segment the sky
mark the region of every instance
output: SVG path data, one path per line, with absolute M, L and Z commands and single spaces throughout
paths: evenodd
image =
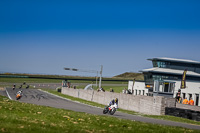
M 0 0 L 0 72 L 11 72 L 20 73 L 43 74 L 71 75 L 78 76 L 96 76 L 96 73 L 89 73 L 90 70 L 100 71 L 101 65 L 103 66 L 103 77 L 110 77 L 127 72 L 135 72 L 152 67 L 152 63 L 146 59 L 157 57 L 165 57 L 200 61 L 200 1 L 198 0 L 136 0 L 138 1 L 130 0 L 72 0 L 73 1 L 63 0 Z M 73 68 L 89 72 L 73 71 L 67 71 L 63 69 L 64 67 Z

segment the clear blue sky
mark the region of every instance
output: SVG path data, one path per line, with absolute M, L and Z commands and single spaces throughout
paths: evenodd
M 0 3 L 0 72 L 16 72 L 31 73 L 54 74 L 70 75 L 93 76 L 97 75 L 89 73 L 66 71 L 62 69 L 65 67 L 77 68 L 87 70 L 100 70 L 100 65 L 103 65 L 103 77 L 110 77 L 126 72 L 137 72 L 140 70 L 153 67 L 151 63 L 145 59 L 156 57 L 165 57 L 185 59 L 200 61 L 200 0 L 190 0 L 139 0 L 135 1 L 121 0 L 87 0 L 81 1 L 73 0 L 69 1 L 65 0 L 1 0 Z

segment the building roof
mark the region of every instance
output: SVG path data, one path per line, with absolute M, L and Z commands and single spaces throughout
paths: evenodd
M 146 59 L 148 60 L 152 60 L 150 61 L 155 60 L 167 61 L 180 62 L 185 63 L 196 64 L 200 64 L 200 62 L 191 60 L 181 59 L 171 58 L 163 57 L 159 57 L 161 58 L 156 58 Z
M 139 72 L 153 72 L 157 73 L 170 74 L 182 75 L 184 71 L 185 70 L 178 70 L 166 68 L 153 67 L 153 68 L 148 69 L 144 69 Z M 186 76 L 191 76 L 200 77 L 200 74 L 198 73 L 196 73 L 192 71 L 187 71 L 186 74 Z

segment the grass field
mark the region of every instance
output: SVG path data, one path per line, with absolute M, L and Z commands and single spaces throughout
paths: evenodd
M 43 79 L 27 78 L 0 78 L 0 83 L 4 83 L 5 85 L 0 85 L 2 87 L 6 86 L 8 87 L 12 87 L 12 84 L 17 83 L 21 83 L 26 82 L 27 84 L 34 83 L 62 83 L 62 80 L 54 79 Z M 120 91 L 121 93 L 124 88 L 127 88 L 128 84 L 128 82 L 114 81 L 102 81 L 102 84 L 117 84 L 117 85 L 121 84 L 124 86 L 102 86 L 106 91 L 110 91 L 110 88 L 113 88 L 115 92 L 119 93 Z M 95 84 L 96 82 L 80 80 L 70 80 L 71 83 L 80 83 Z M 77 86 L 77 88 L 80 88 L 82 89 L 86 86 Z M 97 90 L 98 87 L 94 86 L 94 90 L 95 89 Z M 8 84 L 12 83 L 11 84 L 11 86 L 5 84 L 7 83 Z M 17 88 L 19 86 L 18 84 Z
M 23 83 L 24 81 L 28 83 L 62 83 L 62 80 L 58 79 L 46 79 L 30 78 L 2 78 L 1 76 L 0 81 L 0 82 L 9 83 Z M 128 84 L 128 81 L 102 81 L 102 84 Z M 83 83 L 94 84 L 97 82 L 95 81 L 79 80 L 69 80 L 69 82 L 74 83 Z
M 23 83 L 24 81 L 28 83 L 62 83 L 62 80 L 54 79 L 42 79 L 28 78 L 0 78 L 0 82 L 5 83 Z
M 62 80 L 66 79 L 73 80 L 91 81 L 95 82 L 96 81 L 96 77 L 84 77 L 76 76 L 60 75 L 40 75 L 34 74 L 36 75 L 28 74 L 15 74 L 3 73 L 5 74 L 0 74 L 0 78 L 24 78 L 28 79 L 32 78 L 39 79 L 53 79 Z M 132 80 L 137 78 L 133 76 L 134 77 L 128 77 L 130 78 L 124 77 L 102 77 L 102 81 L 121 82 L 127 82 L 128 80 Z M 98 81 L 100 77 L 98 77 L 97 79 Z
M 13 101 L 12 101 L 5 97 L 1 96 L 0 97 L 0 132 L 30 132 L 28 133 L 37 132 L 49 132 L 58 133 L 62 132 L 85 133 L 105 133 L 109 132 L 118 133 L 124 132 L 123 133 L 133 132 L 142 133 L 171 133 L 175 132 L 182 133 L 196 133 L 200 131 L 176 127 L 164 126 L 144 123 L 127 120 L 120 119 L 112 117 L 106 116 L 91 115 L 84 113 L 80 113 L 62 109 L 58 109 L 49 107 L 41 106 Z

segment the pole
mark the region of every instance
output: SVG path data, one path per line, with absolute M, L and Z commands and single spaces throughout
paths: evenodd
M 98 85 L 98 75 L 99 71 L 93 70 L 84 70 L 73 68 L 64 68 L 64 70 L 76 71 L 87 72 L 93 73 L 97 73 L 96 80 L 96 88 Z M 101 88 L 101 84 L 102 74 L 103 66 L 101 65 L 100 75 L 99 88 Z
M 135 81 L 135 77 L 133 80 L 132 91 L 131 93 L 133 94 L 133 89 Z
M 103 66 L 101 65 L 100 75 L 99 86 L 99 90 L 101 87 L 102 74 Z
M 96 82 L 96 88 L 97 86 L 97 82 L 98 76 L 98 72 L 97 70 Z

